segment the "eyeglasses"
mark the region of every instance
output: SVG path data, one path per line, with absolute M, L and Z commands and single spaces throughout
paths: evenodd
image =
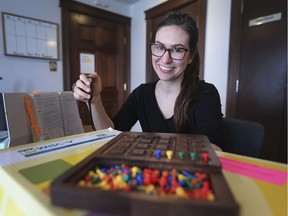
M 162 45 L 160 44 L 154 43 L 150 43 L 151 53 L 153 56 L 160 57 L 164 56 L 167 50 L 169 53 L 170 58 L 174 59 L 175 60 L 182 60 L 185 56 L 187 52 L 187 51 L 191 51 L 191 49 L 189 49 L 181 47 L 174 47 L 167 49 Z

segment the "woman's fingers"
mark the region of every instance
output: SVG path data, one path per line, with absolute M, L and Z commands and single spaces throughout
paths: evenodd
M 84 74 L 80 74 L 79 79 L 80 80 L 77 80 L 75 87 L 73 91 L 73 94 L 76 100 L 86 101 L 91 98 L 90 94 L 91 90 L 92 90 L 90 86 L 91 82 L 93 82 L 93 89 L 94 95 L 99 95 L 101 90 L 101 81 L 99 75 L 96 73 L 92 73 L 88 75 Z M 95 92 L 94 90 L 95 88 Z
M 76 83 L 76 86 L 75 86 L 73 94 L 76 99 L 81 100 L 86 100 L 90 98 L 90 94 L 89 93 L 91 90 L 89 85 L 90 85 L 90 83 L 89 79 L 87 82 L 89 83 L 87 86 L 82 80 L 78 80 Z

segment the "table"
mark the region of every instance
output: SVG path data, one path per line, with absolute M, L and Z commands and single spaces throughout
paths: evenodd
M 42 215 L 90 215 L 86 211 L 56 207 L 50 203 L 49 187 L 51 182 L 59 175 L 86 157 L 121 132 L 107 129 L 102 131 L 92 132 L 46 141 L 28 144 L 11 148 L 6 150 L 0 151 L 0 215 Z M 266 215 L 287 216 L 287 164 L 283 164 L 222 152 L 216 152 L 221 162 L 224 176 L 236 200 L 240 206 L 240 215 L 249 216 Z

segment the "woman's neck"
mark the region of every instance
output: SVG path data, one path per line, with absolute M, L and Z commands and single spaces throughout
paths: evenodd
M 155 94 L 159 109 L 160 109 L 164 118 L 167 119 L 171 118 L 174 114 L 174 108 L 176 100 L 180 92 L 181 87 L 181 83 L 179 82 L 175 82 L 159 80 L 157 83 L 156 87 Z
M 181 87 L 182 79 L 178 79 L 176 80 L 168 81 L 160 80 L 158 81 L 156 89 L 157 89 L 157 91 L 162 93 L 166 95 L 178 95 L 180 92 Z

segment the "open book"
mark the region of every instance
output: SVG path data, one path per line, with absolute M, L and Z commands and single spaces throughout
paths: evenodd
M 83 126 L 80 117 L 78 109 L 76 100 L 73 96 L 73 92 L 69 91 L 63 92 L 42 92 L 33 94 L 33 93 L 26 95 L 26 104 L 27 110 L 29 114 L 31 122 L 31 128 L 34 142 L 37 141 L 46 140 L 50 139 L 57 138 L 69 135 L 79 134 L 84 132 Z

